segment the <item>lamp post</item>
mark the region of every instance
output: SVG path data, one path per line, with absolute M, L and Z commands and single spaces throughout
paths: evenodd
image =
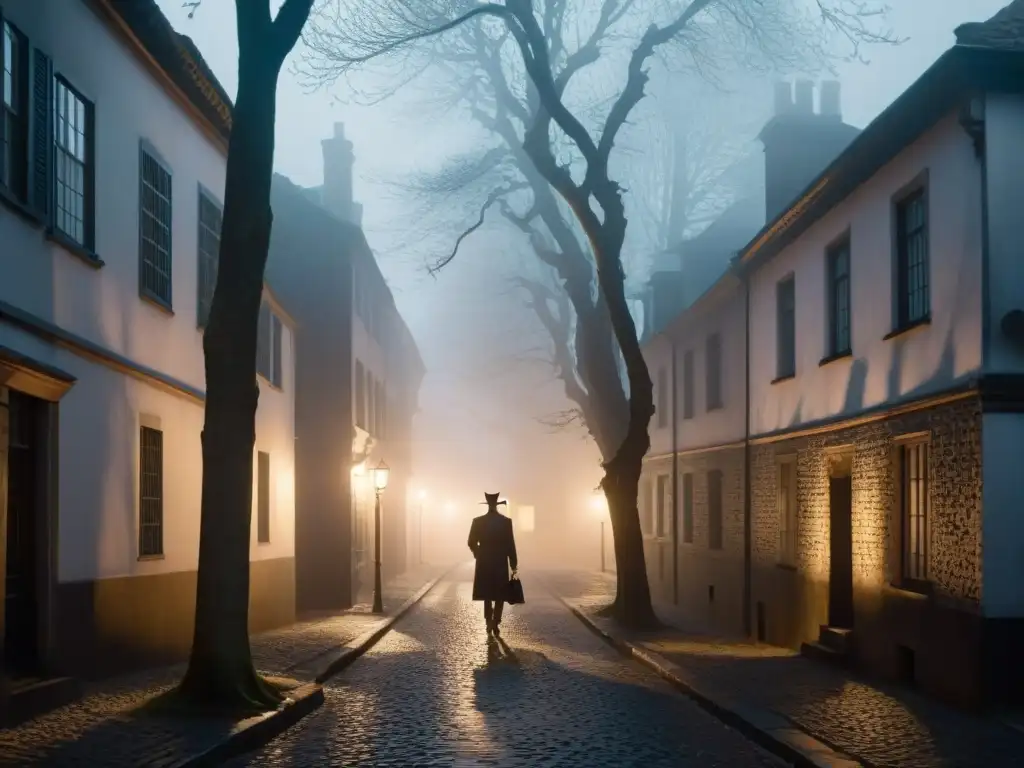
M 591 498 L 591 506 L 594 512 L 601 516 L 600 523 L 600 565 L 602 573 L 606 572 L 605 553 L 605 521 L 604 514 L 607 509 L 607 500 L 604 493 L 596 491 Z
M 423 563 L 422 550 L 423 541 L 422 524 L 424 500 L 427 498 L 427 491 L 422 489 L 417 493 L 419 505 L 418 512 L 418 522 L 417 526 L 418 536 L 418 562 L 421 566 Z
M 375 510 L 374 517 L 375 539 L 374 588 L 373 613 L 383 613 L 381 568 L 381 494 L 387 487 L 389 476 L 389 468 L 382 459 L 373 471 L 373 475 L 375 495 Z

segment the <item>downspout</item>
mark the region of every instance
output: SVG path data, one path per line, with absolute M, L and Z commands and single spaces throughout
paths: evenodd
M 744 468 L 744 509 L 743 513 L 744 527 L 744 540 L 743 625 L 745 633 L 749 638 L 752 634 L 752 533 L 751 452 L 750 434 L 751 424 L 750 416 L 751 398 L 750 375 L 750 284 L 747 274 L 740 277 L 743 281 L 745 301 L 745 348 L 744 367 L 745 391 Z
M 672 423 L 671 427 L 672 463 L 672 541 L 673 605 L 679 605 L 679 583 L 678 579 L 679 559 L 678 502 L 678 448 L 677 444 L 678 432 L 677 405 L 677 375 L 676 344 L 674 336 L 670 336 L 671 348 L 671 413 Z

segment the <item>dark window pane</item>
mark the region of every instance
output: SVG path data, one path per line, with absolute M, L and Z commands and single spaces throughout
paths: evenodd
M 171 302 L 172 271 L 171 237 L 171 175 L 149 154 L 144 149 L 141 153 L 140 225 L 140 247 L 141 287 L 143 293 L 169 306 Z
M 143 426 L 140 430 L 140 476 L 139 480 L 140 500 L 139 556 L 155 556 L 163 554 L 163 476 L 162 431 Z
M 707 479 L 708 485 L 708 513 L 709 535 L 709 549 L 723 549 L 723 523 L 722 514 L 723 477 L 721 470 L 713 470 L 708 473 Z

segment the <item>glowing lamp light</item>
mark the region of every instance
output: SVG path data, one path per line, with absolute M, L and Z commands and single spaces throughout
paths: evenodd
M 388 484 L 390 469 L 382 459 L 379 463 L 373 470 L 373 474 L 374 486 L 377 491 L 381 491 L 385 490 Z
M 422 502 L 427 498 L 428 494 L 425 489 L 420 489 L 417 493 L 417 497 L 420 502 Z
M 607 498 L 603 492 L 595 492 L 590 499 L 590 507 L 594 513 L 600 515 L 605 513 L 608 507 L 607 502 Z
M 356 477 L 362 477 L 366 475 L 366 461 L 361 461 L 354 465 L 351 470 L 351 474 Z

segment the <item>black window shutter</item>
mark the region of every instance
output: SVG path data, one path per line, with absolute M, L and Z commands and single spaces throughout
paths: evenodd
M 53 137 L 52 116 L 53 112 L 52 75 L 52 63 L 50 58 L 38 49 L 34 49 L 32 76 L 32 101 L 30 134 L 31 158 L 29 177 L 30 205 L 49 223 L 51 210 L 52 187 L 51 182 L 52 175 Z

